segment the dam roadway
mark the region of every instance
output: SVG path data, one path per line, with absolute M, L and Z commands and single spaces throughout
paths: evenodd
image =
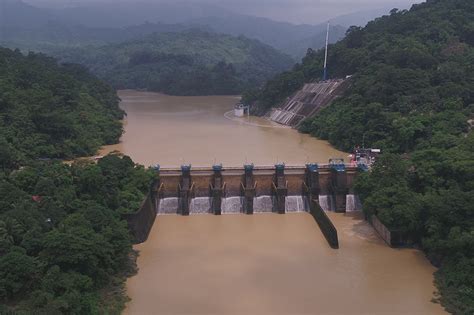
M 125 314 L 443 314 L 442 308 L 431 301 L 434 296 L 433 274 L 435 270 L 421 252 L 411 249 L 394 249 L 389 247 L 363 219 L 360 212 L 342 213 L 327 212 L 337 229 L 339 238 L 339 250 L 330 247 L 311 215 L 303 211 L 282 215 L 271 213 L 223 215 L 158 216 L 146 242 L 134 247 L 139 251 L 137 275 L 128 279 L 126 288 L 130 299 Z M 168 168 L 176 168 L 183 164 L 192 164 L 193 169 L 220 163 L 227 167 L 242 168 L 243 164 L 267 165 L 272 166 L 282 161 L 289 165 L 304 165 L 309 162 L 324 164 L 331 158 L 347 157 L 347 153 L 337 151 L 327 143 L 296 132 L 288 128 L 264 128 L 257 125 L 271 123 L 255 118 L 242 122 L 225 119 L 224 114 L 231 110 L 236 101 L 236 97 L 173 97 L 147 92 L 121 91 L 122 107 L 128 113 L 124 125 L 125 133 L 119 145 L 104 148 L 103 153 L 117 150 L 131 156 L 135 161 L 147 165 L 161 164 L 163 173 Z

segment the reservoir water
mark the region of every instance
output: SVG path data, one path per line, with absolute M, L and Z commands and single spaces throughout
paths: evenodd
M 148 166 L 158 164 L 164 167 L 171 166 L 178 166 L 184 163 L 190 163 L 196 166 L 210 166 L 215 163 L 221 163 L 225 166 L 240 166 L 247 162 L 259 165 L 271 165 L 277 162 L 285 162 L 289 164 L 304 164 L 308 162 L 318 162 L 327 163 L 329 158 L 346 158 L 347 154 L 334 149 L 326 142 L 301 134 L 296 131 L 256 117 L 237 119 L 227 113 L 231 111 L 240 98 L 231 96 L 177 97 L 155 93 L 131 91 L 120 91 L 121 107 L 127 114 L 124 124 L 125 132 L 119 145 L 105 147 L 102 154 L 117 150 L 129 155 L 134 161 Z
M 334 250 L 330 248 L 313 218 L 307 212 L 278 215 L 269 213 L 247 216 L 238 214 L 218 216 L 198 215 L 187 217 L 168 215 L 158 217 L 146 243 L 134 247 L 139 251 L 138 274 L 127 280 L 127 292 L 131 300 L 127 305 L 125 314 L 419 314 L 444 314 L 443 308 L 431 301 L 434 296 L 433 274 L 435 270 L 420 251 L 409 249 L 393 249 L 387 246 L 363 219 L 360 213 L 340 214 L 328 213 L 338 231 L 340 249 Z M 130 156 L 137 162 L 147 165 L 177 166 L 185 162 L 200 166 L 208 166 L 216 162 L 236 166 L 249 162 L 268 165 L 281 161 L 291 164 L 302 164 L 309 161 L 325 163 L 330 157 L 344 157 L 348 154 L 337 151 L 324 142 L 272 124 L 257 118 L 235 120 L 227 114 L 238 99 L 230 96 L 208 97 L 173 97 L 149 92 L 120 91 L 121 107 L 129 114 L 124 122 L 125 133 L 120 144 L 104 148 L 103 153 L 118 150 Z

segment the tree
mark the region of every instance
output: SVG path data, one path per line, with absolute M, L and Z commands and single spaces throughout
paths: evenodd
M 31 286 L 33 282 L 41 274 L 41 266 L 37 259 L 34 258 L 27 255 L 25 250 L 19 247 L 13 247 L 8 253 L 0 257 L 0 298 L 10 298 L 19 293 L 27 291 Z

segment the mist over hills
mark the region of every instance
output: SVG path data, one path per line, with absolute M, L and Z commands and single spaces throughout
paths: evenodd
M 50 9 L 38 8 L 19 0 L 0 0 L 0 43 L 11 48 L 32 49 L 36 50 L 47 44 L 62 45 L 73 45 L 111 43 L 148 35 L 154 32 L 174 32 L 192 28 L 198 28 L 209 31 L 237 36 L 242 35 L 253 39 L 257 39 L 282 51 L 293 56 L 297 60 L 303 56 L 308 48 L 319 48 L 323 46 L 326 29 L 326 24 L 314 25 L 297 25 L 285 22 L 279 22 L 264 18 L 238 14 L 213 6 L 198 6 L 191 4 L 149 3 L 141 5 L 121 4 L 113 5 L 95 4 L 79 7 L 59 9 Z M 331 43 L 341 39 L 345 34 L 345 28 L 336 25 L 331 28 Z
M 38 8 L 18 0 L 0 0 L 0 32 L 3 32 L 5 28 L 11 28 L 15 27 L 24 28 L 31 28 L 41 26 L 49 22 L 57 19 L 57 17 L 52 10 L 40 8 Z
M 93 28 L 80 25 L 65 25 L 58 21 L 49 21 L 41 27 L 35 28 L 5 28 L 0 40 L 3 45 L 12 48 L 18 48 L 24 51 L 33 50 L 47 53 L 59 47 L 99 46 L 112 43 L 117 43 L 128 40 L 144 37 L 154 33 L 175 32 L 179 32 L 191 29 L 193 27 L 187 25 L 179 24 L 147 23 L 122 28 L 96 27 Z M 209 28 L 201 27 L 202 31 L 211 31 Z
M 176 33 L 155 33 L 142 38 L 96 47 L 89 46 L 73 48 L 52 47 L 49 53 L 67 63 L 78 63 L 86 66 L 94 73 L 118 89 L 143 89 L 175 95 L 224 95 L 240 93 L 243 89 L 260 85 L 266 80 L 277 73 L 290 69 L 294 61 L 288 56 L 261 42 L 241 36 L 237 37 L 193 29 Z
M 327 24 L 311 25 L 274 21 L 270 19 L 234 13 L 216 6 L 191 3 L 129 3 L 125 2 L 109 3 L 90 3 L 75 7 L 61 8 L 39 8 L 20 0 L 0 0 L 0 45 L 25 51 L 38 51 L 53 55 L 61 61 L 81 63 L 118 88 L 144 88 L 174 94 L 212 94 L 239 93 L 244 88 L 260 84 L 271 75 L 289 69 L 294 62 L 305 56 L 308 48 L 318 49 L 324 46 Z M 333 20 L 345 24 L 361 21 L 380 11 L 344 16 Z M 346 27 L 332 22 L 330 30 L 330 43 L 336 42 L 345 36 Z M 183 75 L 208 82 L 200 87 L 179 76 Z M 176 48 L 173 44 L 183 39 L 189 41 Z M 145 70 L 151 71 L 156 77 L 150 80 Z M 156 43 L 156 39 L 164 39 L 164 46 Z M 201 79 L 206 73 L 210 80 Z M 131 60 L 142 60 L 135 65 Z M 218 55 L 214 54 L 213 49 L 218 49 Z M 170 47 L 175 47 L 177 51 L 171 51 Z M 242 58 L 235 58 L 235 52 Z M 226 49 L 234 53 L 226 54 Z M 283 54 L 291 55 L 292 60 Z M 251 48 L 242 49 L 243 45 Z M 176 42 L 170 39 L 175 36 Z M 136 54 L 142 54 L 139 59 Z M 219 80 L 226 83 L 219 84 Z
M 388 6 L 361 11 L 356 12 L 349 14 L 342 15 L 331 19 L 331 23 L 347 28 L 351 26 L 364 26 L 370 21 L 376 18 L 389 14 L 392 9 L 396 8 L 400 10 L 409 9 L 411 5 L 398 5 L 394 7 L 388 7 Z
M 202 4 L 197 5 L 192 3 L 164 2 L 150 2 L 122 3 L 118 2 L 113 4 L 109 3 L 92 3 L 76 7 L 52 10 L 57 15 L 74 24 L 80 24 L 95 27 L 123 27 L 150 22 L 154 23 L 158 22 L 170 24 L 182 23 L 186 23 L 192 20 L 212 16 L 231 16 L 233 13 L 215 6 Z
M 320 48 L 324 46 L 325 42 L 327 24 L 312 25 L 304 24 L 296 25 L 285 22 L 278 22 L 265 18 L 241 15 L 234 15 L 226 17 L 208 17 L 190 21 L 193 25 L 206 26 L 217 32 L 239 36 L 243 35 L 247 37 L 257 39 L 278 49 L 292 56 L 298 60 L 305 55 L 308 48 Z M 330 26 L 331 44 L 343 38 L 345 34 L 346 28 L 338 25 Z

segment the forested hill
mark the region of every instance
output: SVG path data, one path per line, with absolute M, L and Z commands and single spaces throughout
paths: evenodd
M 304 56 L 308 47 L 324 47 L 327 24 L 309 25 L 299 25 L 258 17 L 233 13 L 216 6 L 177 1 L 167 3 L 147 1 L 133 2 L 106 3 L 94 1 L 82 2 L 67 8 L 59 9 L 37 8 L 32 0 L 27 3 L 20 0 L 0 0 L 0 45 L 27 50 L 45 49 L 49 46 L 75 46 L 89 44 L 114 43 L 137 38 L 156 32 L 174 32 L 192 28 L 196 28 L 236 36 L 242 35 L 262 42 L 299 59 Z M 331 28 L 331 42 L 341 39 L 344 35 L 346 28 L 334 24 Z M 354 25 L 359 25 L 356 17 Z
M 54 59 L 38 54 L 23 55 L 18 51 L 0 48 L 0 169 L 14 168 L 30 160 L 42 158 L 71 158 L 76 156 L 93 155 L 100 146 L 117 142 L 122 132 L 120 120 L 124 114 L 118 107 L 118 99 L 114 90 L 90 74 L 81 66 L 69 64 L 59 66 Z
M 384 153 L 371 171 L 358 177 L 356 189 L 362 200 L 364 210 L 368 216 L 375 215 L 390 229 L 402 232 L 424 251 L 433 263 L 440 268 L 436 275 L 436 283 L 441 295 L 440 300 L 449 312 L 456 314 L 474 314 L 474 135 L 472 131 L 474 114 L 474 0 L 430 0 L 425 3 L 413 6 L 410 11 L 397 11 L 371 22 L 364 28 L 351 28 L 345 39 L 329 48 L 329 73 L 332 79 L 352 75 L 352 85 L 343 97 L 333 103 L 316 117 L 305 122 L 301 130 L 329 141 L 340 149 L 350 150 L 357 144 L 381 148 Z M 267 82 L 264 89 L 246 92 L 246 100 L 263 109 L 274 106 L 301 87 L 304 83 L 322 77 L 323 51 L 310 53 L 291 71 L 282 74 Z
M 95 163 L 91 161 L 78 161 L 70 165 L 48 158 L 70 158 L 82 155 L 93 155 L 102 144 L 117 142 L 122 132 L 120 120 L 124 114 L 118 107 L 118 99 L 114 90 L 100 81 L 81 66 L 73 65 L 59 65 L 52 59 L 40 54 L 23 55 L 18 51 L 0 48 L 0 314 L 120 314 L 126 302 L 124 284 L 127 274 L 134 272 L 134 258 L 131 238 L 122 214 L 135 212 L 143 201 L 155 176 L 154 172 L 134 164 L 130 158 L 110 155 Z
M 146 89 L 176 95 L 190 95 L 235 94 L 240 93 L 242 89 L 261 84 L 267 79 L 277 73 L 287 69 L 293 64 L 292 59 L 269 46 L 250 39 L 206 32 L 199 30 L 192 30 L 176 33 L 166 33 L 154 34 L 141 39 L 103 46 L 99 48 L 91 47 L 85 47 L 74 49 L 61 49 L 52 53 L 63 61 L 82 64 L 86 66 L 93 72 L 116 88 L 121 89 Z
M 339 148 L 349 151 L 355 145 L 360 144 L 365 137 L 365 144 L 382 147 L 386 150 L 398 152 L 410 151 L 439 131 L 439 119 L 450 110 L 456 113 L 450 116 L 450 133 L 459 134 L 467 128 L 467 111 L 474 102 L 474 73 L 473 69 L 474 49 L 474 2 L 466 0 L 431 0 L 424 4 L 416 5 L 409 11 L 393 11 L 391 15 L 376 19 L 363 28 L 354 27 L 349 30 L 346 38 L 329 48 L 329 74 L 331 78 L 341 78 L 353 74 L 352 87 L 345 96 L 315 119 L 306 123 L 303 129 L 319 137 L 328 139 Z M 256 102 L 263 108 L 274 106 L 308 82 L 322 77 L 324 51 L 310 52 L 292 71 L 283 73 L 268 81 L 263 90 L 247 92 L 247 100 Z

